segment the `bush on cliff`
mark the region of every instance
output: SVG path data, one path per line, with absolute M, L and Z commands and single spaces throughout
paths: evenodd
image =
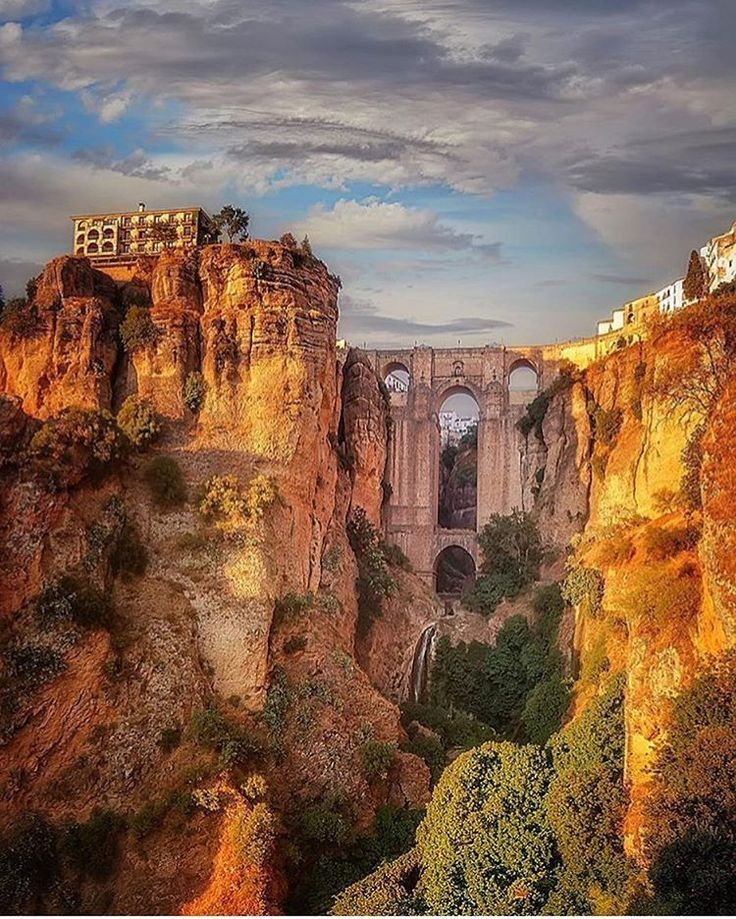
M 143 449 L 153 442 L 160 432 L 160 426 L 155 413 L 150 403 L 131 395 L 124 402 L 117 415 L 117 421 L 118 425 L 133 445 L 139 449 Z
M 187 406 L 192 413 L 197 414 L 203 405 L 206 394 L 206 383 L 202 374 L 198 371 L 192 371 L 187 375 L 184 385 L 184 400 Z
M 0 328 L 19 338 L 28 338 L 33 336 L 39 329 L 37 309 L 23 298 L 12 298 L 5 306 L 0 315 Z
M 363 508 L 357 507 L 347 524 L 347 534 L 358 564 L 358 577 L 356 581 L 356 587 L 358 595 L 358 631 L 364 635 L 368 630 L 372 621 L 382 614 L 383 601 L 397 589 L 397 583 L 389 570 L 382 540 L 378 532 L 368 519 Z
M 109 412 L 68 408 L 44 423 L 31 440 L 31 448 L 35 463 L 40 470 L 48 474 L 53 484 L 58 487 L 70 486 L 80 481 L 85 475 L 100 476 L 107 472 L 112 465 L 126 455 L 127 445 L 126 438 Z
M 736 654 L 731 651 L 714 660 L 673 701 L 669 733 L 659 742 L 653 773 L 653 787 L 647 801 L 648 832 L 645 842 L 646 853 L 651 861 L 650 874 L 656 901 L 642 908 L 676 914 L 733 914 L 736 910 L 736 737 Z
M 182 505 L 186 499 L 187 491 L 183 476 L 179 465 L 173 457 L 167 456 L 156 456 L 149 462 L 144 471 L 144 477 L 154 502 L 161 507 L 169 509 Z
M 133 524 L 127 523 L 118 535 L 110 555 L 110 567 L 114 576 L 120 575 L 125 578 L 141 576 L 145 573 L 148 562 L 148 552 L 141 540 L 139 532 Z
M 279 495 L 273 480 L 261 473 L 253 477 L 244 490 L 234 475 L 215 475 L 210 477 L 201 484 L 196 499 L 198 511 L 205 520 L 218 526 L 225 530 L 236 530 L 260 520 Z
M 150 347 L 155 344 L 158 336 L 157 330 L 151 317 L 149 309 L 143 306 L 131 306 L 120 325 L 119 332 L 121 341 L 125 350 L 131 352 Z
M 539 567 L 544 554 L 538 530 L 530 515 L 515 509 L 510 515 L 493 514 L 480 532 L 478 539 L 482 555 L 480 574 L 474 585 L 464 596 L 464 600 L 470 608 L 487 615 L 491 613 L 504 597 L 513 597 L 539 576 Z
M 110 629 L 114 623 L 114 607 L 109 594 L 76 577 L 66 575 L 46 586 L 36 601 L 36 610 L 41 625 L 48 627 L 68 620 L 83 628 L 95 629 L 100 628 Z
M 370 783 L 377 779 L 385 779 L 395 759 L 396 751 L 396 746 L 391 743 L 372 740 L 367 740 L 360 747 L 360 755 L 362 771 L 365 779 Z
M 56 833 L 53 826 L 41 815 L 28 814 L 21 817 L 17 824 L 0 837 L 0 904 L 5 912 L 12 914 L 43 912 L 44 899 L 56 881 L 59 873 L 59 864 Z

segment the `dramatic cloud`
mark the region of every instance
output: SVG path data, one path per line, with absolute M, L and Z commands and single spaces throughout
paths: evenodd
M 491 318 L 469 317 L 457 317 L 445 322 L 433 323 L 424 322 L 413 318 L 404 318 L 382 315 L 373 304 L 363 301 L 357 301 L 344 294 L 341 298 L 341 334 L 357 342 L 364 336 L 368 338 L 378 345 L 394 342 L 410 342 L 414 340 L 432 340 L 438 338 L 476 337 L 482 336 L 489 340 L 492 332 L 510 327 L 511 323 Z
M 309 213 L 304 223 L 299 226 L 299 233 L 306 233 L 315 244 L 325 248 L 374 249 L 406 249 L 447 252 L 471 251 L 497 261 L 500 257 L 500 243 L 483 243 L 473 234 L 460 232 L 439 222 L 437 215 L 428 210 L 405 207 L 399 203 L 382 202 L 374 199 L 366 202 L 344 200 L 340 200 L 329 210 L 322 205 L 316 205 Z
M 419 272 L 421 249 L 438 265 L 451 266 L 460 302 L 498 296 L 518 329 L 534 329 L 534 311 L 556 335 L 558 307 L 585 313 L 564 297 L 572 274 L 582 284 L 577 294 L 588 311 L 650 277 L 654 287 L 676 275 L 689 249 L 732 222 L 736 190 L 732 151 L 736 142 L 735 57 L 736 4 L 728 0 L 376 0 L 189 0 L 95 0 L 61 5 L 35 0 L 0 0 L 0 69 L 15 98 L 27 90 L 65 106 L 67 119 L 45 121 L 9 102 L 0 116 L 0 179 L 14 184 L 0 189 L 8 221 L 0 234 L 6 256 L 49 246 L 63 235 L 53 227 L 71 210 L 123 205 L 141 199 L 166 204 L 189 199 L 210 207 L 228 200 L 265 211 L 269 228 L 300 223 L 318 245 L 351 262 L 353 283 L 362 284 L 386 250 L 397 249 L 416 260 L 414 268 L 394 273 L 394 299 L 409 311 L 404 295 Z M 531 217 L 529 201 L 545 200 L 544 215 Z

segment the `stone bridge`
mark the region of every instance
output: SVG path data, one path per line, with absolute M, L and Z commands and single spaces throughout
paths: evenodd
M 471 395 L 479 406 L 476 528 L 481 529 L 492 513 L 508 513 L 514 508 L 525 508 L 521 443 L 517 423 L 527 405 L 557 374 L 562 356 L 582 365 L 595 357 L 587 352 L 568 356 L 560 346 L 506 348 L 502 346 L 442 349 L 421 346 L 406 350 L 367 351 L 375 371 L 384 379 L 393 371 L 405 370 L 409 380 L 406 391 L 391 391 L 392 426 L 386 476 L 391 487 L 386 516 L 387 538 L 401 547 L 421 577 L 434 585 L 438 555 L 448 546 L 459 546 L 467 551 L 478 565 L 478 543 L 476 530 L 449 530 L 438 527 L 439 471 L 441 443 L 438 415 L 445 400 L 457 392 Z M 509 389 L 510 375 L 519 367 L 530 368 L 537 376 L 537 388 L 522 392 Z

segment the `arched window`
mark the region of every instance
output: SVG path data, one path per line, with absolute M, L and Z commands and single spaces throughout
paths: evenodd
M 77 235 L 76 242 L 78 246 L 83 246 L 85 242 L 85 234 L 81 233 Z
M 464 363 L 461 361 L 456 361 L 453 366 L 453 376 L 455 377 L 464 376 Z
M 87 247 L 87 254 L 97 254 L 99 250 L 97 243 L 91 241 Z
M 112 239 L 114 236 L 114 229 L 108 226 L 104 228 L 103 233 L 103 239 Z
M 454 387 L 446 393 L 438 412 L 438 419 L 440 430 L 440 444 L 438 486 L 438 527 L 446 529 L 476 529 L 477 519 L 477 444 L 479 413 L 478 404 L 470 391 L 462 387 Z
M 472 557 L 463 547 L 452 545 L 442 550 L 437 557 L 434 570 L 435 578 L 435 589 L 438 594 L 449 596 L 461 596 L 464 591 L 473 585 L 476 575 L 476 567 Z
M 512 392 L 536 393 L 538 386 L 538 375 L 531 362 L 521 360 L 513 364 L 510 369 L 509 376 L 509 384 L 508 388 Z
M 400 363 L 391 363 L 385 368 L 384 375 L 384 382 L 389 391 L 395 393 L 404 393 L 408 392 L 410 385 L 410 375 L 406 366 Z
M 93 227 L 93 228 L 89 230 L 87 235 L 89 240 L 95 240 L 99 239 L 99 230 Z
M 112 241 L 106 240 L 102 246 L 102 251 L 106 253 L 112 253 L 114 250 L 114 245 Z

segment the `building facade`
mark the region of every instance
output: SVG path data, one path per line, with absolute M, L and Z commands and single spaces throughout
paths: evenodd
M 200 207 L 179 208 L 162 210 L 146 210 L 145 204 L 141 203 L 136 211 L 99 214 L 73 215 L 73 254 L 87 257 L 99 264 L 113 265 L 131 263 L 141 255 L 155 255 L 166 249 L 185 249 L 216 240 L 217 232 L 210 216 Z
M 708 276 L 709 291 L 713 291 L 723 283 L 728 283 L 736 279 L 736 223 L 725 233 L 714 237 L 699 251 L 704 262 Z

